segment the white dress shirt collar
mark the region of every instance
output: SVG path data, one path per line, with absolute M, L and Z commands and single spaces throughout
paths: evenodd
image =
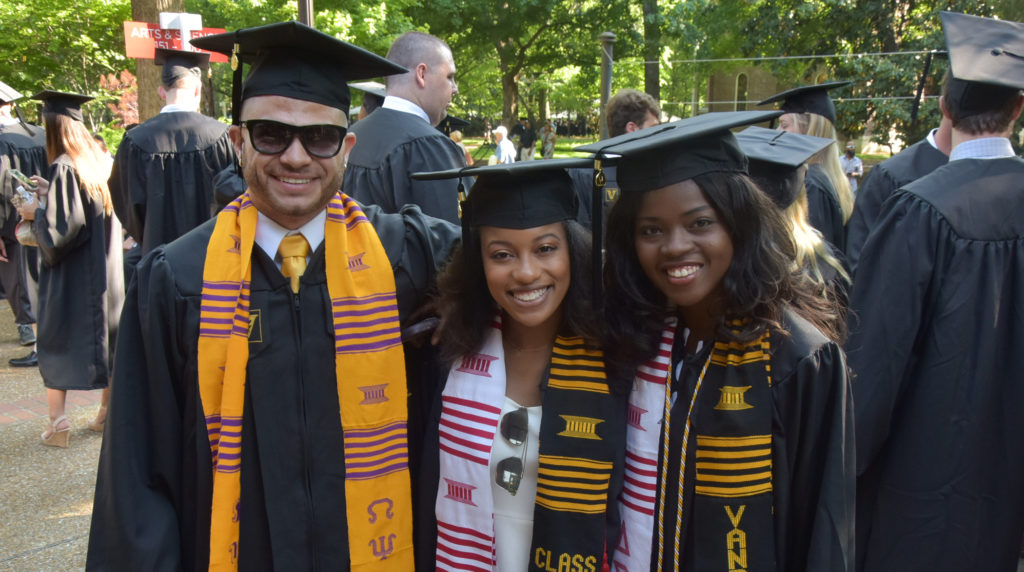
M 1015 156 L 1011 142 L 1006 137 L 987 137 L 970 140 L 961 143 L 954 147 L 950 155 L 949 160 L 951 162 L 962 159 L 990 159 L 1011 157 Z
M 259 211 L 255 236 L 255 241 L 259 246 L 275 263 L 280 269 L 280 261 L 276 254 L 281 242 L 286 235 L 300 233 L 305 237 L 310 246 L 310 254 L 315 251 L 324 240 L 324 231 L 326 219 L 326 208 L 301 227 L 293 231 L 283 227 Z
M 382 107 L 418 116 L 429 124 L 430 122 L 426 112 L 422 108 L 412 101 L 397 96 L 387 95 L 384 100 Z

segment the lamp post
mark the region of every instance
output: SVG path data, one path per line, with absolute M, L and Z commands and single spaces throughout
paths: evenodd
M 604 32 L 598 36 L 601 47 L 601 78 L 600 111 L 599 123 L 600 127 L 600 138 L 604 139 L 608 138 L 608 128 L 605 116 L 605 107 L 611 95 L 613 50 L 613 45 L 616 40 L 615 34 L 611 32 Z

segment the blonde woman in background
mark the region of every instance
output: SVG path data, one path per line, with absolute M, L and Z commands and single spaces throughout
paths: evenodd
M 829 321 L 831 329 L 841 337 L 845 332 L 846 317 L 851 280 L 844 254 L 825 241 L 820 232 L 808 222 L 808 198 L 804 182 L 808 167 L 807 163 L 813 156 L 832 145 L 831 139 L 784 132 L 752 126 L 735 135 L 740 147 L 749 160 L 749 175 L 781 210 L 795 248 L 794 266 L 804 273 L 815 291 L 835 312 Z
M 831 139 L 833 144 L 817 153 L 808 162 L 808 170 L 805 181 L 808 200 L 808 220 L 813 227 L 819 230 L 827 241 L 841 251 L 845 251 L 845 224 L 852 214 L 853 206 L 853 195 L 840 163 L 835 129 L 836 113 L 834 104 L 828 94 L 829 90 L 848 85 L 852 82 L 832 82 L 816 85 L 799 87 L 781 93 L 759 102 L 759 105 L 780 101 L 785 114 L 779 118 L 779 130 Z
M 552 159 L 554 156 L 555 146 L 557 138 L 555 129 L 549 119 L 542 128 L 540 137 L 542 145 L 542 159 Z
M 82 122 L 81 106 L 92 97 L 44 90 L 32 97 L 42 101 L 49 166 L 47 181 L 37 177 L 39 199 L 22 205 L 18 210 L 24 220 L 29 221 L 37 241 L 40 255 L 38 327 L 37 335 L 39 368 L 47 393 L 50 420 L 48 429 L 40 436 L 44 445 L 65 448 L 69 442 L 71 425 L 65 414 L 66 390 L 104 389 L 99 415 L 88 426 L 100 432 L 105 425 L 114 341 L 124 295 L 120 224 L 114 216 L 108 187 L 109 163 Z
M 474 161 L 472 155 L 462 141 L 463 141 L 463 136 L 462 132 L 458 130 L 453 130 L 449 136 L 452 141 L 456 143 L 463 153 L 467 167 L 474 166 Z

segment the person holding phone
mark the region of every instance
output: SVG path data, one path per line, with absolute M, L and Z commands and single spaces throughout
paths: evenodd
M 68 447 L 71 425 L 65 414 L 66 390 L 104 389 L 100 412 L 90 424 L 91 429 L 102 430 L 106 417 L 113 348 L 124 295 L 120 225 L 114 216 L 107 184 L 108 168 L 101 151 L 84 125 L 81 106 L 93 97 L 45 90 L 32 97 L 43 102 L 43 114 L 47 135 L 47 152 L 51 162 L 46 181 L 37 178 L 39 200 L 24 204 L 19 209 L 22 218 L 31 223 L 42 259 L 40 264 L 38 350 L 41 375 L 47 390 L 50 418 L 49 428 L 40 436 L 45 446 Z

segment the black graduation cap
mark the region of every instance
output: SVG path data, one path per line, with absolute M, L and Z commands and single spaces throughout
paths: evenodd
M 232 65 L 234 70 L 232 119 L 237 125 L 240 121 L 239 113 L 242 100 L 255 96 L 276 95 L 318 103 L 339 109 L 347 115 L 350 102 L 349 81 L 406 73 L 406 69 L 371 52 L 333 37 L 296 21 L 290 21 L 208 36 L 192 40 L 192 45 L 205 50 L 232 55 Z M 250 64 L 250 71 L 242 85 L 242 63 Z
M 80 107 L 85 103 L 95 98 L 94 97 L 85 95 L 48 90 L 43 90 L 30 97 L 31 99 L 43 101 L 43 112 L 64 115 L 78 121 L 83 121 L 83 115 Z
M 450 135 L 453 131 L 462 129 L 470 125 L 471 121 L 464 119 L 448 115 L 437 125 L 437 129 L 446 135 Z
M 600 156 L 619 155 L 610 159 L 618 165 L 617 181 L 622 192 L 643 192 L 659 188 L 709 172 L 746 172 L 747 162 L 730 130 L 734 127 L 769 121 L 782 115 L 782 111 L 741 111 L 737 112 L 714 112 L 669 123 L 622 135 L 574 149 L 594 153 Z
M 348 84 L 350 88 L 353 88 L 375 96 L 382 100 L 386 97 L 386 86 L 380 82 L 372 81 L 363 81 L 361 82 L 352 82 Z
M 161 48 L 156 48 L 154 55 L 154 64 L 163 66 L 162 77 L 162 82 L 165 87 L 169 87 L 180 79 L 189 75 L 201 77 L 201 71 L 209 68 L 210 53 Z
M 590 159 L 555 159 L 452 169 L 438 172 L 414 173 L 411 178 L 422 180 L 431 180 L 470 177 L 476 178 L 467 198 L 462 201 L 462 223 L 464 229 L 483 225 L 515 229 L 531 228 L 565 220 L 575 219 L 578 209 L 578 201 L 571 178 L 565 169 L 587 167 L 591 164 Z
M 785 209 L 794 202 L 803 186 L 803 178 L 799 176 L 799 168 L 818 152 L 828 147 L 833 143 L 831 139 L 752 126 L 734 135 L 741 149 L 749 161 L 748 171 L 751 177 L 780 209 Z
M 999 108 L 1008 100 L 1017 96 L 1024 87 L 1024 24 L 944 11 L 939 13 L 943 24 L 949 56 L 951 76 L 947 88 L 947 95 L 956 98 L 961 117 L 966 117 Z
M 763 105 L 782 101 L 781 109 L 787 113 L 813 113 L 825 117 L 834 124 L 836 120 L 836 110 L 833 102 L 827 91 L 852 84 L 852 81 L 837 81 L 798 87 L 779 93 L 759 102 L 757 105 Z
M 22 98 L 22 94 L 4 82 L 0 81 L 0 104 L 4 104 L 12 102 Z

